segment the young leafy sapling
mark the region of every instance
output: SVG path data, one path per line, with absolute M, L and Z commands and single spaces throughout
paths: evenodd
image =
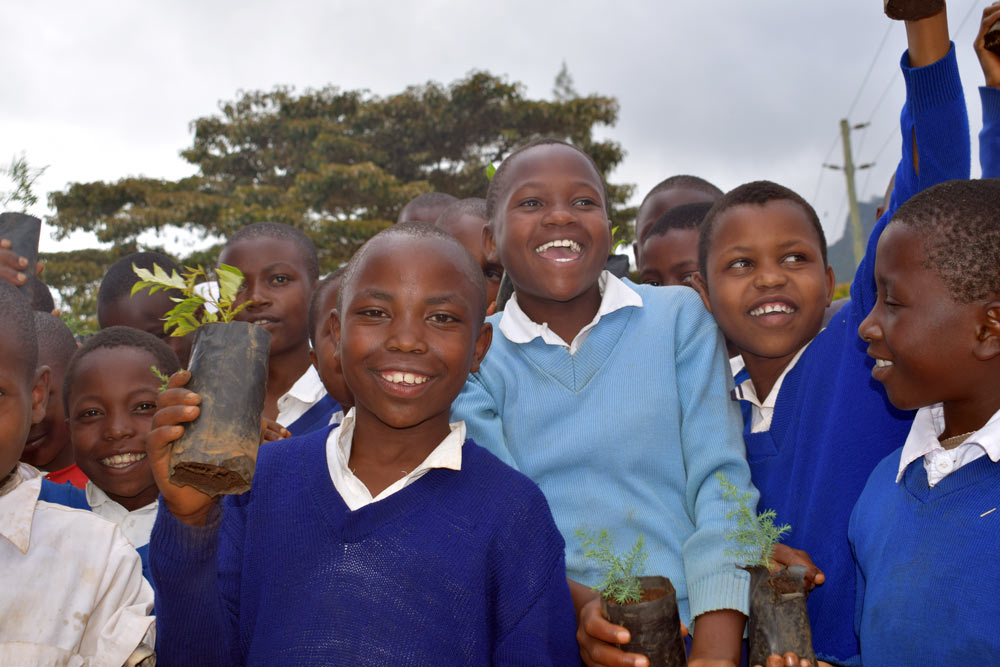
M 604 598 L 622 604 L 639 602 L 642 597 L 642 590 L 639 578 L 648 555 L 644 547 L 643 534 L 639 535 L 637 541 L 629 551 L 623 554 L 618 554 L 612 551 L 611 537 L 606 529 L 596 534 L 580 528 L 575 534 L 580 540 L 585 551 L 584 556 L 601 564 L 605 568 L 604 580 L 592 589 L 600 592 Z
M 201 282 L 207 282 L 210 278 L 208 272 L 200 266 L 196 268 L 188 267 L 181 273 L 174 270 L 168 275 L 165 270 L 154 263 L 153 271 L 133 265 L 133 270 L 139 279 L 132 287 L 131 296 L 148 287 L 151 294 L 159 290 L 178 290 L 184 297 L 169 297 L 176 305 L 164 315 L 164 331 L 175 337 L 187 335 L 205 324 L 220 322 L 227 323 L 233 321 L 236 315 L 252 302 L 248 301 L 235 305 L 236 297 L 244 281 L 244 276 L 238 268 L 223 264 L 219 265 L 215 273 L 219 293 L 217 298 L 210 294 L 196 292 L 196 286 Z
M 723 490 L 723 497 L 735 501 L 737 507 L 726 515 L 726 519 L 737 518 L 737 530 L 727 535 L 728 539 L 738 544 L 739 548 L 727 549 L 726 553 L 735 557 L 746 566 L 759 565 L 769 569 L 774 547 L 791 528 L 788 524 L 775 526 L 776 512 L 771 509 L 758 513 L 749 505 L 752 493 L 743 493 L 721 473 L 716 473 Z

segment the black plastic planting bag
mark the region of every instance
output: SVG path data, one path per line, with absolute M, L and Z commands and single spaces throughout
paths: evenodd
M 40 232 L 41 220 L 26 214 L 9 212 L 0 214 L 0 239 L 8 239 L 12 245 L 11 249 L 14 253 L 27 259 L 28 263 L 27 267 L 23 272 L 29 276 L 34 275 L 38 257 L 38 247 Z M 27 284 L 18 287 L 27 294 Z
M 174 443 L 169 465 L 171 482 L 180 485 L 188 485 L 212 495 L 245 493 L 251 486 L 261 431 L 261 418 L 266 393 L 270 332 L 258 326 L 245 322 L 210 323 L 196 330 L 189 368 L 192 376 L 186 387 L 201 396 L 200 416 L 187 426 L 184 435 Z
M 630 604 L 621 604 L 601 598 L 603 616 L 612 623 L 623 626 L 631 633 L 631 642 L 620 647 L 623 651 L 641 654 L 649 658 L 651 667 L 683 667 L 686 663 L 686 652 L 680 630 L 680 622 L 675 590 L 668 578 L 658 576 L 640 577 L 643 600 L 649 600 Z
M 751 574 L 750 593 L 750 613 L 748 625 L 748 639 L 751 665 L 765 665 L 769 655 L 783 655 L 787 652 L 794 652 L 801 659 L 808 659 L 813 666 L 817 665 L 811 642 L 811 627 L 809 622 L 804 585 L 804 577 L 806 570 L 805 566 L 793 566 L 772 573 L 761 565 L 746 568 Z

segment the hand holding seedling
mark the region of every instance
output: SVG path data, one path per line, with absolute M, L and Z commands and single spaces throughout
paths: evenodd
M 983 16 L 980 29 L 974 41 L 974 47 L 978 57 L 985 76 L 985 85 L 989 87 L 1000 88 L 1000 55 L 986 48 L 985 44 L 986 34 L 1000 19 L 1000 2 L 996 2 L 984 9 Z
M 648 659 L 640 654 L 626 653 L 613 644 L 627 644 L 631 638 L 627 628 L 608 622 L 601 614 L 600 596 L 596 594 L 579 610 L 577 640 L 580 647 L 581 656 L 588 667 L 648 667 L 649 663 Z
M 260 443 L 278 440 L 291 437 L 291 433 L 277 422 L 266 417 L 261 417 L 262 426 Z
M 775 544 L 771 556 L 772 565 L 770 569 L 774 570 L 794 565 L 801 565 L 807 568 L 804 578 L 805 590 L 810 591 L 817 585 L 822 585 L 825 581 L 825 575 L 813 562 L 808 553 L 802 550 L 792 548 L 784 544 Z
M 157 397 L 157 410 L 153 418 L 152 428 L 146 440 L 147 456 L 157 485 L 167 508 L 178 520 L 190 525 L 200 526 L 205 525 L 209 511 L 217 499 L 189 486 L 177 486 L 169 481 L 169 459 L 173 443 L 185 433 L 183 425 L 196 419 L 200 413 L 201 396 L 184 388 L 190 377 L 190 373 L 184 369 L 170 376 L 166 389 Z

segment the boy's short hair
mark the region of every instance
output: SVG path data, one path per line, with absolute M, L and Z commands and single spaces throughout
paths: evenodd
M 890 224 L 908 225 L 922 237 L 924 251 L 923 266 L 940 276 L 957 302 L 968 303 L 1000 295 L 1000 179 L 950 181 L 939 184 L 913 196 L 896 211 Z
M 434 226 L 421 223 L 401 223 L 381 231 L 366 242 L 354 255 L 346 267 L 342 279 L 337 301 L 338 310 L 342 310 L 344 295 L 354 279 L 363 260 L 376 239 L 396 236 L 408 238 L 429 238 L 442 240 L 461 249 L 461 256 L 467 260 L 465 270 L 466 276 L 482 296 L 477 315 L 479 325 L 484 321 L 486 308 L 486 286 L 482 269 L 476 260 L 455 237 Z
M 496 211 L 498 200 L 506 186 L 508 167 L 519 154 L 535 147 L 549 145 L 559 145 L 568 147 L 576 151 L 585 157 L 593 168 L 599 179 L 606 213 L 609 213 L 610 204 L 608 200 L 607 187 L 603 173 L 591 156 L 577 146 L 560 139 L 549 137 L 536 139 L 517 148 L 509 155 L 503 161 L 497 169 L 489 185 L 486 198 L 486 219 L 492 224 Z
M 33 275 L 27 278 L 26 286 L 32 308 L 36 311 L 50 313 L 56 308 L 55 303 L 49 287 L 40 279 L 37 276 Z
M 741 185 L 728 192 L 712 206 L 702 222 L 698 250 L 699 269 L 703 276 L 707 276 L 706 268 L 708 252 L 717 223 L 722 214 L 732 208 L 743 205 L 763 206 L 772 201 L 789 201 L 801 207 L 818 236 L 823 264 L 827 267 L 827 245 L 824 232 L 815 210 L 806 200 L 789 188 L 770 181 L 756 181 Z
M 9 340 L 13 341 L 21 353 L 18 358 L 25 364 L 27 380 L 33 382 L 38 362 L 38 347 L 34 316 L 34 312 L 27 296 L 20 290 L 12 284 L 5 280 L 0 280 L 0 313 L 4 313 L 0 321 L 4 322 L 0 328 L 0 334 Z M 8 365 L 14 359 L 8 359 L 3 362 Z
M 721 189 L 706 180 L 696 176 L 690 175 L 675 175 L 663 180 L 652 188 L 645 196 L 639 206 L 640 209 L 646 202 L 649 199 L 660 192 L 675 189 L 687 189 L 706 193 L 717 199 L 721 198 L 724 194 Z
M 466 198 L 455 202 L 449 205 L 441 214 L 434 225 L 440 229 L 444 229 L 451 223 L 456 221 L 465 215 L 488 220 L 486 205 L 486 200 L 482 198 Z
M 97 297 L 98 320 L 100 324 L 102 308 L 115 302 L 122 298 L 130 298 L 132 288 L 139 279 L 133 269 L 133 265 L 152 271 L 154 264 L 160 267 L 168 273 L 174 271 L 181 272 L 182 268 L 178 262 L 163 253 L 152 251 L 146 251 L 129 254 L 114 262 L 108 269 L 99 286 Z M 174 290 L 167 290 L 170 294 L 175 295 L 179 294 Z
M 35 311 L 34 318 L 39 356 L 49 360 L 55 360 L 63 364 L 68 362 L 77 349 L 77 345 L 72 332 L 60 318 L 48 312 Z
M 180 361 L 172 349 L 164 342 L 153 334 L 126 326 L 113 326 L 101 330 L 86 340 L 74 354 L 67 367 L 63 385 L 63 402 L 65 413 L 69 416 L 69 397 L 75 374 L 81 360 L 93 351 L 100 349 L 111 349 L 124 347 L 142 350 L 152 354 L 156 367 L 162 373 L 168 376 L 181 369 Z
M 307 324 L 311 347 L 316 348 L 315 328 L 320 318 L 324 316 L 319 310 L 330 289 L 337 285 L 346 271 L 346 265 L 338 268 L 320 280 L 312 292 L 308 306 L 307 317 Z
M 450 194 L 438 192 L 429 192 L 420 195 L 413 199 L 403 206 L 397 218 L 397 224 L 402 224 L 408 222 L 418 222 L 407 219 L 408 215 L 419 209 L 424 209 L 445 208 L 458 201 L 458 198 Z
M 698 230 L 701 224 L 709 210 L 713 207 L 713 203 L 702 202 L 683 205 L 673 208 L 661 215 L 647 231 L 640 241 L 644 241 L 651 237 L 663 235 L 672 230 Z
M 258 239 L 263 238 L 291 242 L 299 248 L 306 273 L 311 281 L 316 281 L 319 276 L 319 261 L 316 247 L 312 240 L 301 230 L 286 224 L 273 222 L 261 222 L 248 225 L 241 228 L 228 238 L 225 247 L 229 247 L 241 241 Z

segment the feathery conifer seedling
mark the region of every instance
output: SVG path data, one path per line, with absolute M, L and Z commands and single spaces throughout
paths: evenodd
M 768 509 L 758 514 L 748 505 L 752 496 L 751 492 L 742 493 L 721 473 L 716 473 L 723 490 L 723 497 L 735 501 L 738 507 L 727 513 L 726 519 L 737 518 L 737 530 L 726 537 L 738 544 L 738 548 L 725 550 L 727 554 L 735 556 L 741 562 L 748 566 L 757 565 L 769 568 L 774 547 L 791 528 L 788 524 L 775 526 L 774 521 L 776 514 L 774 510 Z
M 133 265 L 133 270 L 140 279 L 132 286 L 131 295 L 148 288 L 151 295 L 159 290 L 179 290 L 184 297 L 169 297 L 176 305 L 164 315 L 164 331 L 175 337 L 187 335 L 205 324 L 220 322 L 227 323 L 232 321 L 239 312 L 251 304 L 249 300 L 234 306 L 236 296 L 245 278 L 238 268 L 223 264 L 219 265 L 214 274 L 219 287 L 219 295 L 216 299 L 212 295 L 198 293 L 195 289 L 199 282 L 207 282 L 210 278 L 208 272 L 200 266 L 196 268 L 186 267 L 182 274 L 173 269 L 169 275 L 155 263 L 152 271 Z
M 622 604 L 638 602 L 643 596 L 639 577 L 648 555 L 644 547 L 643 535 L 639 535 L 637 541 L 627 553 L 617 554 L 612 551 L 611 538 L 607 530 L 602 530 L 596 535 L 584 529 L 578 529 L 575 534 L 581 541 L 585 551 L 584 556 L 601 564 L 605 569 L 604 580 L 592 589 L 600 592 L 604 598 Z

